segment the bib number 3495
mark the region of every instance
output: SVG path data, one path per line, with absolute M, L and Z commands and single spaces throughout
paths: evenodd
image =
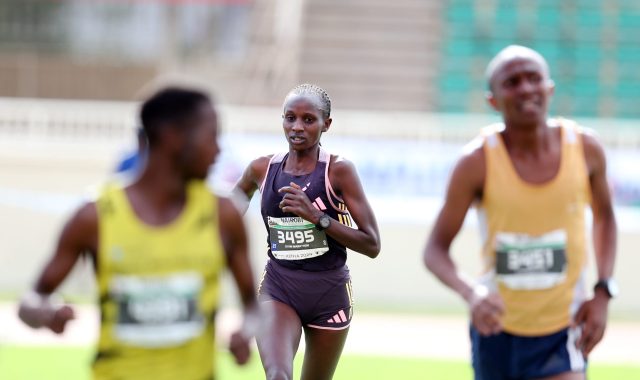
M 304 219 L 299 217 L 268 217 L 268 223 L 271 252 L 276 259 L 285 260 L 301 260 L 315 257 L 325 254 L 329 249 L 325 232 L 316 229 L 315 225 Z
M 313 230 L 297 231 L 293 231 L 289 230 L 287 231 L 277 230 L 277 235 L 278 243 L 284 244 L 285 243 L 297 244 L 308 243 L 312 243 L 314 240 Z

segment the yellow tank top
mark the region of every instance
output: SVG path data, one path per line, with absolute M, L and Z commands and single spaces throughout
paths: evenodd
M 551 120 L 549 124 L 561 128 L 562 147 L 559 171 L 553 179 L 543 184 L 530 184 L 521 179 L 515 169 L 499 132 L 502 126 L 490 126 L 483 132 L 486 163 L 486 175 L 483 197 L 478 206 L 478 212 L 483 243 L 484 274 L 481 280 L 498 290 L 505 303 L 506 309 L 503 321 L 505 332 L 527 336 L 545 335 L 569 326 L 571 317 L 585 297 L 584 271 L 587 263 L 585 220 L 585 209 L 590 202 L 590 190 L 580 131 L 574 123 L 567 120 Z
M 157 227 L 146 225 L 136 216 L 122 187 L 117 185 L 106 186 L 97 202 L 99 221 L 99 240 L 97 277 L 100 297 L 101 328 L 93 374 L 95 379 L 212 379 L 214 372 L 214 316 L 219 300 L 219 282 L 225 259 L 218 228 L 217 200 L 202 181 L 194 181 L 188 185 L 186 205 L 177 219 L 165 226 Z

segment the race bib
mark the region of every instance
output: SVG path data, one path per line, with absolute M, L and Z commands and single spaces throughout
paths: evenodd
M 533 290 L 550 288 L 564 281 L 566 277 L 566 232 L 562 230 L 556 230 L 543 235 L 534 237 L 526 234 L 506 233 L 498 233 L 495 240 L 496 262 L 496 278 L 509 288 L 523 290 Z
M 316 229 L 315 225 L 300 217 L 284 217 L 280 218 L 268 217 L 269 234 L 271 246 L 271 252 L 275 258 L 283 260 L 300 260 L 320 256 L 329 251 L 327 239 L 325 232 Z
M 115 276 L 111 282 L 111 294 L 118 306 L 117 321 L 114 327 L 115 339 L 127 344 L 144 347 L 167 347 L 181 344 L 202 334 L 205 327 L 205 319 L 198 309 L 198 298 L 203 286 L 202 276 L 196 273 L 182 273 L 166 276 L 141 277 L 137 276 Z

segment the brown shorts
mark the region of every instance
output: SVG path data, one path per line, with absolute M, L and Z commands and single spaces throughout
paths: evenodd
M 353 312 L 352 286 L 349 271 L 346 266 L 337 269 L 315 272 L 289 269 L 269 260 L 266 265 L 258 291 L 258 295 L 261 302 L 274 300 L 292 307 L 299 317 L 303 325 L 314 328 L 340 330 L 349 327 Z

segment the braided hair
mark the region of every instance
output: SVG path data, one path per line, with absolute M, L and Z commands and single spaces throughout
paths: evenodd
M 331 113 L 331 100 L 328 94 L 325 90 L 320 87 L 313 84 L 304 83 L 297 86 L 290 91 L 288 95 L 312 95 L 317 98 L 320 102 L 320 109 L 322 112 L 323 118 L 329 118 Z

